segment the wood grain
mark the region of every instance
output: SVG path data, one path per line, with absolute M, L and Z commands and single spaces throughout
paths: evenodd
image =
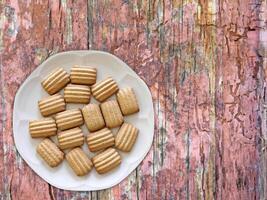
M 104 0 L 85 0 L 35 1 L 1 0 L 0 5 L 0 95 L 1 130 L 0 139 L 0 199 L 212 199 L 267 199 L 267 148 L 266 107 L 267 44 L 266 35 L 267 5 L 264 0 L 244 0 L 240 1 L 220 0 Z M 110 189 L 97 192 L 73 192 L 60 190 L 49 185 L 34 173 L 21 158 L 15 148 L 12 133 L 12 114 L 14 97 L 19 86 L 35 68 L 49 56 L 58 52 L 76 49 L 92 49 L 108 51 L 125 61 L 148 85 L 152 94 L 155 112 L 155 133 L 153 145 L 148 155 L 141 164 L 131 175 L 118 185 Z

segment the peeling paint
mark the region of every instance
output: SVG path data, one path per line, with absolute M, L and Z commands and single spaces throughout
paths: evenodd
M 0 44 L 1 56 L 0 75 L 1 111 L 3 133 L 0 137 L 0 156 L 0 176 L 5 180 L 0 183 L 0 195 L 16 199 L 130 199 L 266 199 L 266 151 L 264 150 L 266 134 L 266 100 L 265 96 L 267 71 L 266 62 L 266 24 L 266 2 L 253 0 L 235 1 L 198 0 L 132 1 L 99 1 L 91 0 L 69 1 L 65 0 L 55 1 L 23 1 L 11 0 L 10 3 L 2 2 L 5 8 L 0 17 Z M 129 64 L 147 84 L 151 91 L 155 110 L 155 136 L 152 148 L 137 170 L 117 186 L 107 190 L 96 192 L 73 192 L 60 190 L 50 186 L 38 177 L 22 160 L 14 149 L 14 143 L 12 137 L 12 108 L 14 97 L 19 86 L 37 65 L 54 53 L 62 51 L 89 48 L 111 52 Z
M 6 6 L 5 9 L 5 15 L 7 18 L 6 23 L 7 25 L 6 32 L 10 38 L 12 43 L 13 42 L 17 39 L 16 38 L 19 30 L 19 21 L 17 16 L 17 12 L 16 8 L 14 8 L 10 6 Z
M 29 12 L 25 12 L 25 13 L 22 17 L 21 23 L 23 27 L 27 30 L 32 29 L 30 28 L 34 28 L 33 27 L 31 16 L 31 13 Z
M 66 22 L 67 26 L 65 27 L 67 28 L 66 33 L 66 40 L 67 44 L 71 44 L 72 42 L 72 36 L 73 38 L 72 29 L 72 18 L 70 9 L 67 9 L 67 10 L 66 14 L 67 12 Z

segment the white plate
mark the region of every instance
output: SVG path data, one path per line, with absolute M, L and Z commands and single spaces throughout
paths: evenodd
M 31 75 L 26 79 L 17 92 L 15 99 L 13 115 L 13 132 L 16 147 L 22 157 L 26 162 L 39 176 L 52 185 L 58 188 L 77 191 L 88 191 L 104 189 L 111 187 L 119 183 L 125 178 L 137 167 L 147 154 L 152 144 L 154 131 L 154 116 L 152 98 L 149 90 L 145 83 L 140 78 L 129 66 L 116 57 L 108 53 L 97 51 L 70 51 L 57 54 L 50 57 L 33 71 Z M 38 155 L 35 150 L 37 145 L 42 139 L 32 139 L 29 134 L 28 125 L 29 121 L 42 118 L 39 112 L 38 105 L 38 100 L 48 95 L 42 88 L 40 83 L 43 78 L 55 68 L 60 66 L 69 71 L 74 64 L 83 65 L 88 65 L 97 68 L 97 81 L 101 80 L 108 76 L 112 76 L 117 82 L 120 88 L 131 86 L 136 93 L 140 108 L 140 112 L 129 116 L 125 117 L 125 121 L 134 124 L 139 130 L 139 134 L 135 145 L 130 153 L 125 153 L 119 152 L 122 156 L 122 162 L 120 166 L 112 171 L 104 175 L 98 175 L 94 169 L 87 176 L 81 177 L 76 176 L 65 161 L 56 168 L 49 168 Z M 81 107 L 84 105 L 68 104 L 66 108 Z M 88 151 L 88 149 L 85 143 L 83 149 L 87 152 L 90 157 L 94 155 Z M 88 130 L 83 126 L 84 134 L 88 135 Z M 114 129 L 112 133 L 116 134 L 117 129 Z

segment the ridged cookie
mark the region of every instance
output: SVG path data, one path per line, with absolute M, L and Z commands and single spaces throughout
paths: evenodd
M 53 136 L 56 135 L 57 131 L 57 127 L 54 119 L 50 118 L 46 118 L 46 119 L 37 120 L 33 120 L 29 122 L 29 131 L 32 138 L 47 137 Z
M 70 148 L 77 147 L 83 145 L 84 141 L 84 136 L 81 129 L 78 127 L 71 129 L 61 132 L 59 132 L 57 137 L 58 139 L 59 148 L 63 150 Z
M 115 147 L 120 150 L 123 151 L 127 152 L 131 151 L 132 148 L 135 142 L 138 135 L 138 129 L 132 125 L 128 123 L 124 123 L 120 128 L 115 138 Z
M 57 126 L 59 130 L 64 130 L 72 128 L 79 126 L 83 124 L 83 118 L 80 109 L 70 109 L 72 110 L 67 110 L 63 112 L 59 113 L 55 116 Z
M 131 88 L 123 88 L 125 89 L 120 89 L 118 93 L 116 94 L 118 103 L 119 103 L 121 110 L 124 116 L 125 115 L 129 115 L 135 113 L 139 111 L 139 107 L 136 96 L 133 89 Z
M 92 162 L 91 161 L 81 148 L 77 147 L 79 148 L 75 148 L 66 154 L 66 159 L 69 165 L 73 170 L 76 174 L 78 176 L 83 176 L 89 173 L 91 170 L 93 166 Z
M 113 146 L 115 141 L 114 137 L 112 133 L 108 128 L 105 128 L 93 133 L 90 133 L 87 137 L 87 143 L 90 151 L 93 152 L 99 151 L 107 148 Z
M 87 127 L 90 132 L 96 131 L 106 126 L 105 125 L 104 119 L 101 112 L 99 105 L 95 104 L 89 104 L 84 107 L 83 107 L 82 111 L 85 123 Z
M 78 84 L 89 85 L 91 85 L 95 84 L 97 75 L 97 72 L 95 68 L 93 68 L 85 66 L 80 66 L 76 65 L 71 68 L 70 79 L 71 79 L 71 83 Z
M 64 153 L 59 149 L 55 143 L 54 143 L 49 139 L 44 139 L 37 147 L 37 152 L 50 167 L 55 167 L 57 166 L 63 161 L 64 157 Z
M 91 89 L 92 89 L 92 93 L 95 98 L 96 99 L 101 102 L 105 101 L 108 98 L 118 91 L 119 88 L 118 87 L 117 83 L 110 77 L 108 77 L 108 78 L 97 83 L 93 85 Z
M 42 84 L 43 88 L 51 95 L 56 93 L 60 90 L 65 87 L 65 85 L 69 83 L 70 81 L 69 74 L 62 68 L 58 68 L 51 73 L 43 80 L 41 84 Z
M 54 94 L 54 95 L 47 97 L 44 98 L 38 101 L 39 108 L 41 113 L 44 117 L 50 116 L 51 115 L 65 110 L 66 109 L 66 105 L 63 97 L 59 94 Z
M 96 170 L 99 174 L 103 174 L 108 172 L 115 168 L 119 165 L 120 165 L 121 161 L 121 157 L 119 153 L 113 148 L 108 148 L 108 149 L 100 153 L 94 157 L 93 156 L 92 161 L 94 165 Z
M 65 87 L 64 92 L 64 98 L 66 103 L 81 103 L 85 104 L 89 103 L 91 94 L 89 86 L 83 85 L 79 85 L 69 84 Z
M 104 118 L 106 125 L 109 128 L 113 128 L 119 126 L 124 122 L 123 117 L 118 104 L 116 100 L 112 100 L 105 102 L 100 105 Z

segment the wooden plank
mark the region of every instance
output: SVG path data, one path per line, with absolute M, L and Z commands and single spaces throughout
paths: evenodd
M 259 141 L 258 145 L 260 161 L 259 164 L 259 182 L 258 187 L 259 195 L 259 199 L 267 199 L 267 164 L 266 166 L 267 160 L 267 128 L 266 124 L 267 122 L 267 111 L 266 113 L 267 105 L 266 92 L 267 64 L 266 60 L 267 54 L 267 45 L 266 30 L 266 26 L 265 22 L 267 17 L 267 6 L 266 2 L 262 2 L 260 6 L 259 17 L 259 27 L 261 27 L 259 35 L 259 44 L 258 48 L 259 65 L 258 82 L 258 86 L 257 91 L 259 95 L 259 111 L 260 131 Z
M 31 36 L 31 32 L 27 31 L 31 28 L 31 22 L 24 26 L 19 26 L 32 15 L 25 15 L 23 19 L 18 16 L 20 12 L 25 13 L 20 6 L 18 1 L 13 1 L 11 2 L 4 2 L 4 8 L 2 14 L 2 34 L 1 34 L 3 42 L 2 56 L 1 71 L 2 98 L 3 112 L 5 115 L 5 120 L 3 124 L 3 129 L 1 136 L 2 146 L 4 153 L 2 167 L 3 165 L 4 171 L 3 179 L 4 189 L 2 195 L 5 199 L 31 198 L 31 197 L 35 198 L 39 197 L 45 199 L 49 198 L 48 185 L 41 180 L 22 160 L 16 151 L 13 140 L 12 133 L 12 111 L 14 96 L 19 85 L 35 67 L 33 64 L 34 60 L 34 54 L 33 42 L 35 42 L 35 46 L 42 46 L 40 39 L 35 41 L 27 41 Z M 40 20 L 44 17 L 41 13 L 45 13 L 47 9 L 45 5 L 39 9 L 40 13 Z M 26 41 L 31 42 L 27 44 Z
M 219 4 L 221 10 L 218 24 L 221 28 L 218 33 L 217 39 L 221 48 L 218 54 L 218 72 L 217 109 L 218 116 L 217 125 L 218 134 L 217 143 L 217 155 L 216 164 L 218 168 L 217 173 L 217 183 L 218 197 L 225 199 L 231 198 L 236 199 L 259 199 L 258 173 L 259 154 L 257 145 L 259 137 L 260 130 L 258 122 L 259 112 L 259 105 L 257 89 L 257 75 L 259 71 L 259 67 L 257 54 L 259 29 L 259 21 L 258 17 L 259 11 L 259 6 L 257 1 L 242 1 L 242 3 L 226 1 Z M 228 10 L 232 9 L 231 15 L 229 16 Z

